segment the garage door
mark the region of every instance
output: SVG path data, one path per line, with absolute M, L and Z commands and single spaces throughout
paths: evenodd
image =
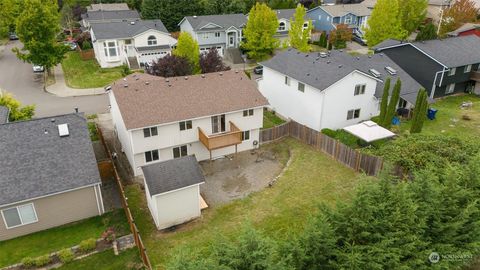
M 162 58 L 168 54 L 168 52 L 166 51 L 156 51 L 154 52 L 145 52 L 139 53 L 139 61 L 141 64 L 150 63 L 153 61 L 157 61 L 158 59 Z

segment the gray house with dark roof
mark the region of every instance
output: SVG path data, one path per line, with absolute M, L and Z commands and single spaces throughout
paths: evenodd
M 383 53 L 387 55 L 400 66 L 424 87 L 428 91 L 431 98 L 441 97 L 455 93 L 472 92 L 480 93 L 480 52 L 480 37 L 473 35 L 467 36 L 453 37 L 440 40 L 432 40 L 420 42 L 405 42 L 394 40 L 388 40 L 381 43 L 374 47 L 377 53 Z
M 311 128 L 319 131 L 325 128 L 338 129 L 369 119 L 379 114 L 379 102 L 383 94 L 384 83 L 388 76 L 392 79 L 392 86 L 398 78 L 402 81 L 401 98 L 399 106 L 408 109 L 415 104 L 416 97 L 421 85 L 399 66 L 387 56 L 381 54 L 370 56 L 353 56 L 341 51 L 334 50 L 329 53 L 313 53 L 305 54 L 293 49 L 290 49 L 279 53 L 269 60 L 261 63 L 263 67 L 263 77 L 258 83 L 260 92 L 267 98 L 271 108 L 284 117 L 292 119 Z
M 87 12 L 81 15 L 82 19 L 81 24 L 85 29 L 89 28 L 91 23 L 108 22 L 116 22 L 137 21 L 141 20 L 140 15 L 137 10 L 114 10 L 97 9 L 93 10 L 87 10 Z
M 85 118 L 77 113 L 52 117 L 35 119 L 28 121 L 12 122 L 0 125 L 0 187 L 0 211 L 2 218 L 0 222 L 0 241 L 47 229 L 94 216 L 104 214 L 104 209 L 101 191 L 101 182 Z
M 200 194 L 199 186 L 205 182 L 203 174 L 195 156 L 186 156 L 180 158 L 147 165 L 142 167 L 144 178 L 145 191 L 147 200 L 147 204 L 158 230 L 184 223 L 200 216 L 201 209 L 205 207 L 205 203 Z
M 118 66 L 125 64 L 134 69 L 157 60 L 171 53 L 171 49 L 176 43 L 176 39 L 173 38 L 160 20 L 140 20 L 136 21 L 102 22 L 90 24 L 90 31 L 96 58 L 102 68 Z

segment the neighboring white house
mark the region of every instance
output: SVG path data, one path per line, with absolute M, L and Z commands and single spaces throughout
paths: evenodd
M 201 52 L 209 50 L 211 48 L 216 48 L 220 55 L 223 56 L 227 48 L 238 48 L 242 40 L 242 30 L 247 21 L 247 17 L 243 14 L 225 14 L 223 15 L 189 16 L 183 18 L 179 24 L 181 32 L 188 32 L 198 43 Z
M 331 51 L 331 53 L 315 53 L 305 54 L 293 49 L 289 49 L 276 55 L 271 59 L 263 63 L 263 77 L 259 82 L 259 90 L 268 100 L 271 109 L 276 111 L 280 115 L 319 131 L 325 128 L 337 129 L 369 119 L 379 114 L 379 101 L 383 93 L 383 82 L 389 75 L 392 79 L 392 86 L 397 78 L 401 78 L 402 83 L 401 100 L 399 107 L 408 108 L 415 103 L 416 95 L 421 86 L 389 58 L 383 55 L 363 56 L 355 57 L 340 51 Z
M 139 21 L 105 22 L 106 23 L 91 23 L 90 31 L 96 59 L 102 68 L 119 66 L 123 64 L 127 64 L 132 68 L 136 68 L 157 59 L 161 58 L 170 53 L 172 48 L 177 42 L 170 34 L 160 20 L 141 20 Z
M 113 84 L 109 94 L 112 118 L 117 135 L 122 145 L 122 150 L 125 154 L 136 175 L 141 174 L 141 166 L 152 163 L 194 154 L 198 160 L 205 160 L 255 148 L 259 142 L 259 133 L 263 123 L 263 109 L 268 103 L 256 88 L 256 83 L 252 81 L 242 72 L 230 70 L 225 72 L 204 74 L 185 77 L 164 78 L 145 74 L 133 74 Z
M 147 204 L 156 226 L 160 230 L 184 223 L 200 216 L 201 212 L 201 203 L 202 199 L 200 193 L 199 186 L 205 182 L 204 177 L 195 156 L 186 156 L 177 159 L 160 162 L 143 166 L 142 169 L 144 176 L 144 181 Z

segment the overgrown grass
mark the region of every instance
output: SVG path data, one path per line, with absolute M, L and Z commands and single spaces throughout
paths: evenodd
M 2 267 L 20 262 L 24 257 L 36 257 L 56 251 L 79 244 L 83 240 L 90 238 L 100 238 L 103 231 L 107 228 L 112 226 L 118 229 L 118 235 L 123 235 L 128 234 L 129 230 L 125 215 L 123 210 L 117 210 L 113 212 L 107 213 L 102 216 L 95 217 L 81 221 L 20 237 L 5 241 L 0 242 L 0 267 Z
M 480 97 L 473 95 L 459 95 L 457 96 L 450 96 L 437 101 L 430 106 L 433 108 L 438 109 L 435 120 L 426 120 L 421 134 L 442 134 L 450 136 L 462 137 L 469 136 L 480 136 Z M 402 133 L 408 133 L 411 126 L 411 121 L 404 121 L 400 126 Z M 472 102 L 473 106 L 470 108 L 461 109 L 462 102 Z M 468 116 L 471 120 L 464 120 L 463 116 Z
M 57 269 L 60 270 L 83 270 L 87 269 L 110 270 L 115 270 L 144 269 L 140 267 L 142 264 L 138 253 L 138 249 L 135 247 L 122 252 L 117 256 L 115 256 L 112 250 L 103 251 L 103 252 L 90 256 L 86 258 L 68 263 Z
M 133 214 L 146 245 L 149 256 L 155 269 L 162 269 L 165 263 L 169 261 L 176 252 L 175 248 L 181 246 L 197 250 L 206 255 L 211 252 L 211 243 L 215 241 L 217 235 L 222 235 L 228 237 L 235 237 L 244 224 L 248 223 L 276 239 L 282 239 L 293 233 L 301 231 L 309 216 L 316 211 L 320 203 L 333 205 L 340 200 L 344 201 L 349 199 L 353 189 L 361 178 L 352 170 L 344 166 L 325 155 L 293 139 L 278 141 L 275 147 L 279 147 L 278 151 L 291 149 L 292 159 L 290 166 L 274 186 L 250 195 L 243 199 L 237 200 L 219 207 L 213 207 L 202 212 L 202 217 L 178 228 L 176 232 L 166 233 L 159 233 L 156 229 L 146 205 L 144 192 L 136 185 L 126 186 L 126 191 Z M 273 147 L 269 145 L 261 147 Z
M 263 129 L 267 129 L 284 123 L 286 121 L 280 118 L 271 111 L 265 110 L 264 109 L 263 122 Z
M 89 122 L 87 123 L 90 136 L 92 142 L 93 141 L 97 141 L 99 140 L 98 131 L 95 122 Z
M 114 81 L 123 77 L 122 72 L 122 67 L 108 68 L 103 69 L 100 67 L 95 59 L 83 61 L 78 52 L 68 52 L 65 58 L 62 62 L 62 67 L 65 75 L 65 79 L 68 86 L 74 88 L 94 88 L 103 87 L 113 82 Z

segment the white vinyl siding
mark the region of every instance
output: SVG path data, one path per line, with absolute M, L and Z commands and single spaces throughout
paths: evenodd
M 9 229 L 29 224 L 37 222 L 38 220 L 33 203 L 22 205 L 7 209 L 2 210 L 2 215 L 6 228 Z

